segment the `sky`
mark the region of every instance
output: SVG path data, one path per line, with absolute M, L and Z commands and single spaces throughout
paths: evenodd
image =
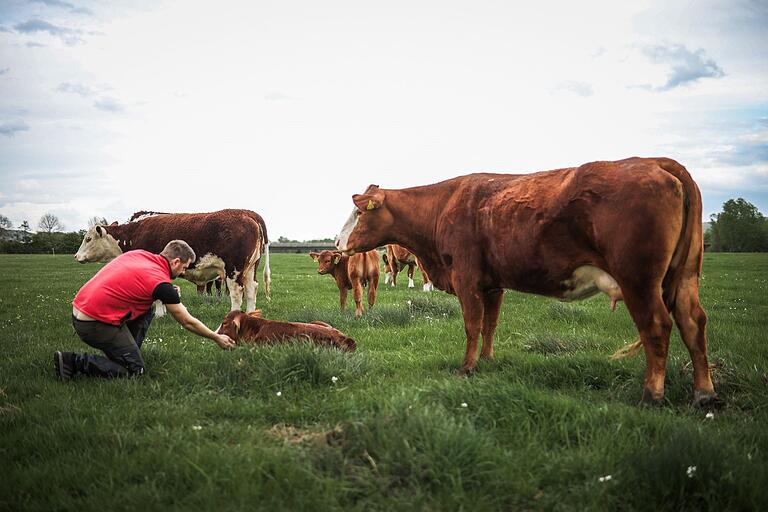
M 92 216 L 125 222 L 134 211 L 201 212 L 235 207 L 251 209 L 264 216 L 271 238 L 310 239 L 336 236 L 353 206 L 351 197 L 373 183 L 389 189 L 422 185 L 473 172 L 531 172 L 636 156 L 668 156 L 687 166 L 702 191 L 705 221 L 729 199 L 743 197 L 768 215 L 768 1 L 731 0 L 725 1 L 541 2 L 477 1 L 248 1 L 244 2 L 158 1 L 1 0 L 0 5 L 0 212 L 17 225 L 26 219 L 34 229 L 43 213 L 55 213 L 68 231 L 84 229 Z

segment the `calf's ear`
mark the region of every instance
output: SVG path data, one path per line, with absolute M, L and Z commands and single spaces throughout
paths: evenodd
M 310 252 L 309 254 L 312 259 L 317 262 L 319 258 L 319 253 L 315 252 Z
M 334 257 L 333 262 L 334 264 L 338 264 L 340 262 L 342 255 L 343 254 L 339 251 L 334 251 Z
M 262 311 L 261 309 L 257 309 L 252 312 L 248 313 L 248 317 L 249 316 L 256 318 L 262 318 Z
M 235 328 L 235 333 L 238 333 L 240 328 L 240 315 L 239 315 L 234 318 L 233 319 L 233 324 Z

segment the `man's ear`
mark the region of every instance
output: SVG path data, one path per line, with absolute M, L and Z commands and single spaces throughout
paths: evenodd
M 364 194 L 355 194 L 352 198 L 355 205 L 360 211 L 367 211 L 379 208 L 384 204 L 385 196 L 384 192 L 379 189 L 377 185 L 370 185 Z
M 319 258 L 319 253 L 315 252 L 310 252 L 309 254 L 312 259 L 317 262 Z

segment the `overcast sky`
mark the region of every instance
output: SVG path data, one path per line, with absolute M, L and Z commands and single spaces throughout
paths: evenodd
M 768 2 L 743 0 L 680 2 L 659 1 L 607 2 L 416 1 L 257 1 L 235 2 L 154 1 L 1 0 L 0 5 L 0 212 L 17 224 L 26 219 L 34 228 L 43 212 L 57 215 L 69 231 L 84 228 L 92 215 L 123 222 L 137 210 L 196 212 L 232 207 L 253 209 L 265 217 L 272 240 L 280 235 L 299 240 L 335 236 L 351 210 L 351 197 L 373 182 L 388 189 L 427 184 L 474 171 L 528 172 L 632 156 L 670 156 L 687 167 L 703 191 L 705 220 L 729 198 L 744 197 L 768 215 Z

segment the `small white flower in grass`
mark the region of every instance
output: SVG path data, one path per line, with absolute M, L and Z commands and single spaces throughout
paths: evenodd
M 282 394 L 282 392 L 281 391 L 277 391 L 276 394 L 276 396 L 280 397 Z
M 413 305 L 412 304 L 412 302 L 409 298 L 407 301 L 406 299 L 406 304 L 409 306 Z
M 713 420 L 715 415 L 714 414 L 713 412 L 708 412 L 705 416 L 706 419 Z
M 688 478 L 693 478 L 697 470 L 697 466 L 689 466 L 686 471 L 686 474 Z
M 600 482 L 604 482 L 612 480 L 612 475 L 609 474 L 609 475 L 602 476 L 598 478 L 599 483 Z
M 193 427 L 192 425 L 192 430 L 198 431 L 202 429 L 202 426 L 198 425 L 194 425 Z
M 462 408 L 467 408 L 468 406 L 469 405 L 465 402 L 462 402 L 461 405 Z
M 332 376 L 331 379 L 332 383 L 334 383 L 334 384 L 339 380 L 337 376 Z

